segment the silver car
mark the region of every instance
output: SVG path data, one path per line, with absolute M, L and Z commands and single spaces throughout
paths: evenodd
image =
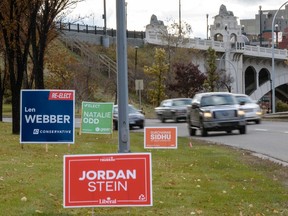
M 247 122 L 250 121 L 248 122 L 252 121 L 256 123 L 256 124 L 260 124 L 261 122 L 262 115 L 262 111 L 259 105 L 248 96 L 249 95 L 243 94 L 234 94 L 239 104 L 240 103 L 244 102 L 246 104 L 242 105 L 241 104 L 241 108 L 245 111 L 245 117 Z
M 180 120 L 186 120 L 187 114 L 187 106 L 192 104 L 192 99 L 190 98 L 174 98 L 172 99 L 167 99 L 162 101 L 160 105 L 160 106 L 155 108 L 155 113 L 158 119 L 163 123 L 167 120 L 170 119 L 175 120 L 173 121 L 178 122 Z

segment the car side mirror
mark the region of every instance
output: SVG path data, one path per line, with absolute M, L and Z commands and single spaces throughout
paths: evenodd
M 192 109 L 194 109 L 199 108 L 199 104 L 195 103 L 192 103 Z
M 245 101 L 242 101 L 238 104 L 242 105 L 245 105 Z

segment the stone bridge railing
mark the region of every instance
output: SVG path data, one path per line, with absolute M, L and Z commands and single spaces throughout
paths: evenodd
M 267 58 L 272 58 L 272 48 L 261 47 L 257 46 L 246 45 L 242 43 L 236 43 L 231 45 L 231 47 L 230 51 L 232 51 L 238 53 L 243 53 L 243 55 Z M 211 40 L 202 39 L 198 38 L 192 38 L 194 39 L 184 40 L 187 41 L 179 46 L 183 47 L 197 49 L 202 50 L 206 50 L 210 47 L 214 49 L 217 52 L 225 52 L 225 43 L 223 42 Z M 280 59 L 284 60 L 288 58 L 288 53 L 286 49 L 274 49 L 274 55 L 275 59 Z M 149 35 L 148 38 L 146 36 L 145 41 L 146 43 L 158 45 L 166 45 L 168 44 L 167 40 L 166 42 L 160 37 L 156 37 L 150 40 Z

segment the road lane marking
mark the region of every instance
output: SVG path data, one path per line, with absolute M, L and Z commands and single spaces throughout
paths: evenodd
M 258 128 L 254 129 L 257 131 L 261 131 L 265 132 L 269 130 L 265 129 L 256 129 Z

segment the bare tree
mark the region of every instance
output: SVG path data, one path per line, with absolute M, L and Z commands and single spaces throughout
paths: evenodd
M 54 24 L 54 20 L 65 8 L 78 2 L 81 0 L 0 0 L 0 30 L 3 36 L 5 54 L 10 82 L 10 86 L 12 94 L 12 116 L 13 120 L 12 125 L 12 132 L 17 135 L 20 131 L 20 92 L 22 87 L 24 75 L 27 77 L 27 64 L 30 45 L 32 45 L 33 73 L 35 77 L 35 83 L 37 88 L 44 88 L 43 71 L 45 49 L 49 40 L 49 35 Z
M 33 69 L 33 73 L 35 77 L 35 89 L 44 89 L 44 72 L 43 74 L 44 66 L 44 61 L 45 51 L 47 46 L 50 41 L 54 39 L 57 35 L 55 27 L 55 19 L 60 16 L 63 11 L 83 0 L 35 0 L 35 5 L 34 10 L 37 11 L 37 21 L 35 27 L 36 28 L 32 28 L 31 37 L 31 42 L 33 54 L 32 53 L 33 65 L 34 65 Z
M 20 129 L 20 92 L 22 84 L 24 71 L 26 70 L 28 53 L 30 44 L 30 35 L 31 27 L 30 20 L 31 22 L 30 14 L 27 13 L 28 7 L 32 5 L 34 1 L 24 0 L 2 0 L 0 3 L 0 29 L 2 33 L 4 42 L 5 55 L 7 63 L 8 72 L 10 80 L 10 86 L 12 94 L 12 119 L 13 117 L 12 132 L 15 133 L 19 133 Z

